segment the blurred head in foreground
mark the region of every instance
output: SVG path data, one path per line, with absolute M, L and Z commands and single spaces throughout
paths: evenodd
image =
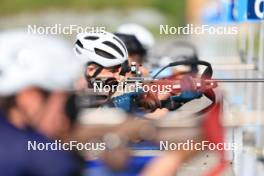
M 1 41 L 0 42 L 0 111 L 6 115 L 10 122 L 19 128 L 25 128 L 29 127 L 35 129 L 48 136 L 55 137 L 60 130 L 66 130 L 69 125 L 69 119 L 66 118 L 64 107 L 67 96 L 66 91 L 70 90 L 73 82 L 79 75 L 80 69 L 80 65 L 75 59 L 72 53 L 71 47 L 65 41 L 51 37 L 26 34 L 22 32 L 15 31 L 13 32 L 5 32 L 0 34 Z

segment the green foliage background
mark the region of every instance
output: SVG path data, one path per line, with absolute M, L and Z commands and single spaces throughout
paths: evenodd
M 172 24 L 178 24 L 176 25 L 184 24 L 185 10 L 185 0 L 132 0 L 128 1 L 122 0 L 0 0 L 0 17 L 12 15 L 23 12 L 33 12 L 44 11 L 48 9 L 57 10 L 71 10 L 79 12 L 91 11 L 107 9 L 111 8 L 119 10 L 127 10 L 135 8 L 152 8 L 157 10 L 164 14 L 168 21 Z

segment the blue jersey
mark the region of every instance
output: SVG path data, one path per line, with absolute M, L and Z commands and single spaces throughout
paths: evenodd
M 53 151 L 49 150 L 45 151 L 38 151 L 28 150 L 28 141 L 36 141 L 42 143 L 53 142 L 45 137 L 31 130 L 21 130 L 16 128 L 9 123 L 4 116 L 0 114 L 0 176 L 65 176 L 76 175 L 80 168 L 79 162 L 71 154 L 64 151 Z

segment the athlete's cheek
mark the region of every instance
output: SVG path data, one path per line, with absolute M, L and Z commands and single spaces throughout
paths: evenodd
M 40 112 L 42 107 L 43 107 L 44 101 L 44 97 L 34 88 L 28 88 L 28 89 L 21 91 L 21 92 L 17 97 L 17 103 L 18 105 L 24 112 L 28 117 L 34 117 Z

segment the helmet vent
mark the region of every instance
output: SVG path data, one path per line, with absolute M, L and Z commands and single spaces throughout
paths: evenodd
M 75 48 L 75 49 L 78 54 L 82 54 L 78 48 Z
M 114 43 L 107 41 L 106 41 L 102 43 L 104 43 L 104 44 L 112 48 L 117 51 L 120 55 L 122 55 L 123 58 L 124 56 L 124 55 L 120 49 L 120 48 L 117 47 Z
M 99 37 L 95 36 L 88 36 L 84 38 L 84 39 L 88 40 L 92 40 L 93 41 L 99 39 Z
M 77 39 L 76 43 L 79 47 L 83 48 L 83 44 L 78 40 Z
M 116 57 L 109 53 L 100 49 L 96 48 L 95 47 L 95 52 L 96 54 L 109 59 L 116 59 Z
M 120 43 L 124 50 L 126 51 L 126 47 L 124 45 L 120 40 L 115 37 L 114 36 L 114 40 L 115 40 L 119 43 Z

